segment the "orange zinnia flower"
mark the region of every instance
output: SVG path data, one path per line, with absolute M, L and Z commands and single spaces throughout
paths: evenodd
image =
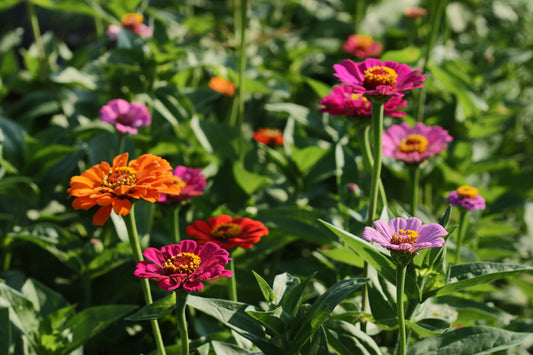
M 227 250 L 237 246 L 246 249 L 251 248 L 256 243 L 260 241 L 261 237 L 269 233 L 268 229 L 264 226 L 262 222 L 243 217 L 237 218 L 233 218 L 228 215 L 221 215 L 217 217 L 208 218 L 207 222 L 200 220 L 195 221 L 193 224 L 186 227 L 186 232 L 188 236 L 196 239 L 199 244 L 203 244 L 209 242 L 213 242 L 217 244 L 221 247 Z
M 278 129 L 261 128 L 254 132 L 253 133 L 253 138 L 258 142 L 262 143 L 266 145 L 277 146 L 284 144 L 284 140 L 282 132 Z
M 128 152 L 114 157 L 112 166 L 105 162 L 95 165 L 80 175 L 72 177 L 70 181 L 70 187 L 67 191 L 70 196 L 76 197 L 72 204 L 75 209 L 88 209 L 96 205 L 101 206 L 93 217 L 93 223 L 101 226 L 106 222 L 110 215 L 112 208 L 116 214 L 125 216 L 130 212 L 132 205 L 132 200 L 144 199 L 150 202 L 157 202 L 161 193 L 172 194 L 180 194 L 182 182 L 172 174 L 170 165 L 165 159 L 149 154 L 145 154 L 128 163 Z
M 236 88 L 234 83 L 225 79 L 221 77 L 212 77 L 209 82 L 208 85 L 211 89 L 220 93 L 226 96 L 234 96 Z

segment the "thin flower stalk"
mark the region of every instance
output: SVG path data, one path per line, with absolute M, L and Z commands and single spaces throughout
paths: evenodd
M 405 281 L 406 275 L 407 265 L 397 265 L 396 270 L 396 302 L 397 310 L 398 332 L 397 355 L 406 355 L 406 330 L 405 323 L 404 300 L 403 302 L 404 295 L 404 291 Z
M 415 216 L 417 211 L 420 198 L 420 169 L 418 164 L 413 166 L 409 166 L 410 180 L 410 189 L 411 195 L 410 206 L 410 210 L 411 216 Z
M 465 233 L 468 225 L 468 220 L 467 216 L 469 211 L 465 209 L 461 209 L 460 211 L 459 224 L 457 236 L 456 247 L 455 253 L 454 264 L 457 265 L 460 263 L 461 259 L 461 251 Z
M 134 212 L 134 208 L 132 204 L 130 212 L 125 220 L 128 231 L 128 236 L 131 248 L 136 262 L 139 262 L 143 260 L 142 252 L 139 240 L 135 219 Z M 152 326 L 154 337 L 159 354 L 165 355 L 166 353 L 158 322 L 155 319 L 150 321 Z M 149 280 L 147 279 L 141 279 L 141 284 L 146 305 L 149 305 L 153 303 L 150 287 Z
M 181 347 L 181 355 L 189 355 L 189 346 L 188 327 L 186 317 L 186 310 L 187 300 L 189 292 L 179 290 L 175 292 L 176 302 L 176 309 L 177 323 L 180 335 Z

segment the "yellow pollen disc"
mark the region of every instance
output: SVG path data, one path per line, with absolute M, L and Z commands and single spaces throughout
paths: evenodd
M 106 175 L 101 182 L 101 186 L 106 187 L 113 189 L 119 186 L 124 185 L 128 185 L 130 186 L 135 184 L 136 180 L 136 173 L 135 169 L 128 167 L 121 167 L 113 169 L 114 171 Z
M 402 140 L 398 148 L 402 152 L 406 153 L 417 152 L 422 153 L 426 151 L 428 144 L 428 140 L 424 136 L 416 134 L 411 134 Z
M 375 90 L 378 86 L 383 85 L 392 87 L 395 85 L 398 74 L 392 69 L 388 67 L 382 66 L 375 66 L 364 71 L 363 75 L 364 79 L 363 86 L 367 89 Z
M 362 48 L 365 49 L 371 46 L 374 41 L 372 37 L 368 35 L 355 35 L 355 38 L 357 42 L 357 46 Z
M 191 274 L 198 269 L 201 259 L 199 256 L 192 253 L 184 252 L 171 257 L 165 261 L 162 267 L 163 270 L 166 275 L 177 274 Z
M 142 23 L 144 18 L 143 15 L 134 13 L 127 13 L 122 16 L 121 21 L 122 26 L 128 28 L 132 28 L 137 26 L 141 24 Z
M 412 230 L 407 230 L 399 229 L 398 233 L 395 233 L 391 239 L 391 243 L 394 244 L 399 245 L 403 243 L 415 244 L 418 237 L 419 236 L 417 232 Z
M 466 185 L 462 185 L 464 186 L 461 186 L 456 190 L 458 194 L 461 198 L 468 198 L 472 199 L 477 197 L 478 193 L 478 189 Z
M 351 94 L 350 98 L 355 101 L 361 100 L 361 96 L 362 97 L 362 101 L 364 102 L 368 101 L 365 97 L 360 94 L 354 93 L 352 94 Z
M 216 239 L 220 239 L 225 240 L 232 238 L 237 237 L 241 234 L 241 228 L 238 224 L 232 223 L 224 223 L 219 225 L 218 225 L 213 229 L 212 234 Z

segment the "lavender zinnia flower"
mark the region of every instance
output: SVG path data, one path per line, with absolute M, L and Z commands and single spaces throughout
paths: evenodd
M 197 196 L 202 195 L 206 185 L 206 178 L 202 173 L 201 169 L 190 168 L 183 166 L 177 166 L 173 171 L 173 175 L 181 179 L 184 185 L 181 188 L 181 193 L 178 195 L 161 194 L 158 202 L 166 204 L 175 204 L 183 202 Z
M 446 130 L 439 126 L 435 126 L 431 127 L 419 122 L 412 129 L 407 123 L 403 122 L 399 125 L 393 125 L 383 133 L 383 152 L 386 156 L 403 161 L 408 164 L 419 164 L 425 160 L 439 153 L 443 150 L 447 148 L 447 143 L 453 140 Z
M 451 192 L 446 200 L 446 203 L 449 203 L 456 207 L 462 206 L 463 207 L 470 211 L 473 210 L 482 210 L 486 208 L 485 199 L 478 193 L 478 189 L 465 185 L 464 185 Z
M 382 247 L 386 248 L 397 253 L 407 253 L 412 254 L 422 249 L 440 247 L 445 243 L 442 237 L 449 233 L 440 225 L 435 223 L 423 226 L 421 220 L 415 217 L 411 217 L 406 220 L 402 218 L 394 218 L 388 224 L 384 221 L 378 220 L 374 222 L 375 228 L 365 227 L 362 238 L 368 241 L 380 243 Z
M 100 109 L 100 120 L 113 124 L 116 128 L 118 132 L 123 133 L 137 134 L 138 132 L 137 127 L 147 126 L 151 124 L 151 117 L 146 106 L 135 103 L 129 103 L 122 99 L 115 99 L 110 101 Z

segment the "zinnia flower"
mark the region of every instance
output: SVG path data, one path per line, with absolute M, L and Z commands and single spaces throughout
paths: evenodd
M 233 218 L 228 215 L 221 215 L 217 217 L 208 218 L 207 222 L 199 220 L 195 221 L 193 224 L 186 227 L 186 232 L 189 237 L 196 238 L 199 243 L 213 242 L 225 249 L 230 249 L 236 246 L 246 249 L 251 248 L 255 243 L 259 242 L 261 237 L 269 233 L 268 229 L 261 222 L 253 220 L 249 218 Z
M 334 87 L 331 94 L 325 96 L 318 104 L 325 106 L 319 109 L 319 112 L 326 112 L 332 115 L 343 115 L 349 118 L 371 118 L 371 104 L 369 100 L 362 95 L 356 92 L 352 87 L 345 85 L 341 85 Z M 384 116 L 399 117 L 403 117 L 406 113 L 397 109 L 407 106 L 407 102 L 400 97 L 392 96 L 384 105 Z
M 344 60 L 340 63 L 333 66 L 336 72 L 334 75 L 342 82 L 353 87 L 355 92 L 363 94 L 369 99 L 373 96 L 385 97 L 396 96 L 403 96 L 405 91 L 411 90 L 415 88 L 424 86 L 421 82 L 425 80 L 425 75 L 419 74 L 422 70 L 411 70 L 408 65 L 390 61 L 382 62 L 378 59 L 368 58 L 363 62 L 355 63 L 350 60 Z
M 113 99 L 101 108 L 100 113 L 100 120 L 115 125 L 118 132 L 123 133 L 137 134 L 138 132 L 137 127 L 147 126 L 151 124 L 151 117 L 146 106 L 135 103 L 129 103 L 122 99 Z
M 381 43 L 374 40 L 371 36 L 363 34 L 354 34 L 349 36 L 343 45 L 343 50 L 348 53 L 353 55 L 358 58 L 363 59 L 370 57 L 378 57 L 382 54 L 383 47 Z
M 425 8 L 417 6 L 412 6 L 404 8 L 403 12 L 405 16 L 411 18 L 415 19 L 426 15 L 427 11 Z
M 478 193 L 478 189 L 465 185 L 464 185 L 451 192 L 446 200 L 446 203 L 449 203 L 456 207 L 462 206 L 463 207 L 470 211 L 473 210 L 482 210 L 486 208 L 485 199 Z
M 209 242 L 199 246 L 195 241 L 189 240 L 183 240 L 178 244 L 174 244 L 162 247 L 161 250 L 152 247 L 145 250 L 143 254 L 145 258 L 152 262 L 142 261 L 137 263 L 134 275 L 140 278 L 145 278 L 158 281 L 158 286 L 162 289 L 169 291 L 175 290 L 180 287 L 186 291 L 200 291 L 204 286 L 201 282 L 221 277 L 229 277 L 233 275 L 232 271 L 224 269 L 230 259 L 227 250 L 220 248 L 217 244 Z
M 383 247 L 397 253 L 407 253 L 412 254 L 417 252 L 422 249 L 440 247 L 445 243 L 443 237 L 449 233 L 440 225 L 435 223 L 423 226 L 421 220 L 415 217 L 411 217 L 406 220 L 402 218 L 394 218 L 388 224 L 384 221 L 378 220 L 373 223 L 375 228 L 365 227 L 361 238 L 371 242 L 378 242 Z
M 427 159 L 437 154 L 447 148 L 447 143 L 453 140 L 446 130 L 438 126 L 431 127 L 419 122 L 412 129 L 405 121 L 398 125 L 393 125 L 383 133 L 383 152 L 386 156 L 401 160 L 408 164 L 418 164 Z
M 226 96 L 230 96 L 230 97 L 235 95 L 236 88 L 234 83 L 225 79 L 221 77 L 212 77 L 209 82 L 208 85 L 211 89 L 220 93 Z
M 128 13 L 123 15 L 121 19 L 121 23 L 122 27 L 134 32 L 143 37 L 150 38 L 153 36 L 153 30 L 148 26 L 143 23 L 144 18 L 143 15 L 134 13 Z M 116 25 L 109 25 L 107 32 L 108 37 L 112 40 L 116 40 L 120 31 L 121 27 Z
M 173 175 L 182 181 L 181 193 L 178 195 L 161 194 L 159 200 L 160 203 L 169 204 L 175 204 L 183 202 L 197 196 L 202 195 L 206 185 L 206 179 L 201 169 L 194 169 L 179 165 L 172 171 Z
M 158 201 L 161 193 L 174 194 L 179 194 L 181 181 L 172 174 L 170 165 L 165 159 L 149 154 L 145 154 L 136 159 L 132 160 L 128 163 L 128 152 L 114 157 L 112 167 L 105 161 L 90 168 L 80 175 L 72 177 L 70 181 L 69 197 L 74 196 L 75 198 L 72 204 L 73 208 L 87 210 L 96 205 L 101 206 L 93 217 L 93 223 L 101 226 L 108 220 L 112 209 L 118 215 L 128 215 L 132 206 L 132 201 L 142 199 L 152 202 Z
M 284 140 L 282 132 L 278 129 L 261 128 L 254 132 L 253 133 L 253 138 L 258 142 L 266 145 L 275 146 L 279 146 L 284 144 Z

